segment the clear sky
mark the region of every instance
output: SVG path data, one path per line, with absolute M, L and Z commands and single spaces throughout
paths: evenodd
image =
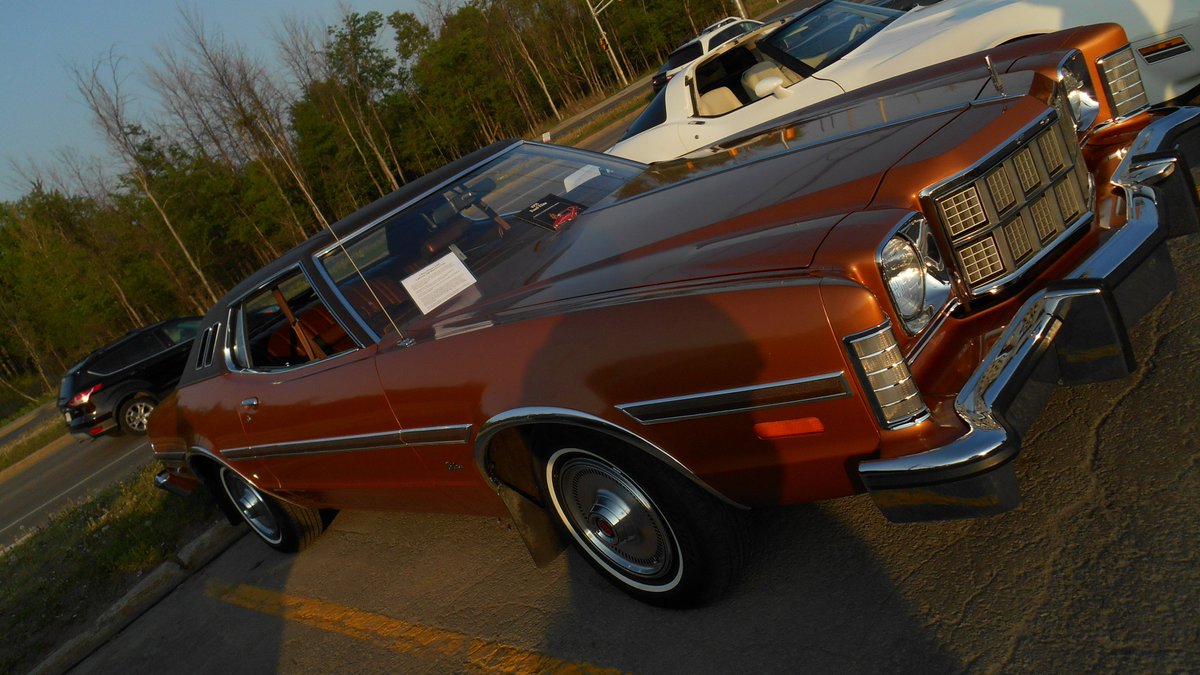
M 340 15 L 339 3 L 333 0 L 212 0 L 183 4 L 167 0 L 0 0 L 0 200 L 14 200 L 27 190 L 10 163 L 52 165 L 55 151 L 71 147 L 83 156 L 110 156 L 69 74 L 72 66 L 88 67 L 111 48 L 123 57 L 129 93 L 145 94 L 133 86 L 148 62 L 153 62 L 155 46 L 178 42 L 182 33 L 179 6 L 198 10 L 208 30 L 251 48 L 252 53 L 274 62 L 273 34 L 284 16 L 318 20 L 323 26 L 335 23 Z M 415 0 L 342 0 L 356 11 L 411 11 L 421 15 Z M 155 110 L 154 101 L 142 99 L 140 109 Z

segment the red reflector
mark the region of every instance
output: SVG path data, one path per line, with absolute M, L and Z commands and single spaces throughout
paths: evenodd
M 104 429 L 102 426 L 96 426 L 89 430 L 89 435 L 96 436 L 102 433 Z
M 820 419 L 815 417 L 803 418 L 773 422 L 755 423 L 754 429 L 758 437 L 762 439 L 778 438 L 813 434 L 824 433 L 824 426 Z

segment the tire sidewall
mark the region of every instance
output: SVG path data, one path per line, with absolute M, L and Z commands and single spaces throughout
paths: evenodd
M 278 550 L 285 551 L 295 550 L 295 537 L 290 531 L 287 517 L 278 506 L 275 500 L 258 489 L 235 472 L 227 467 L 222 467 L 219 472 L 219 481 L 225 497 L 231 504 L 241 518 L 255 535 L 268 545 Z M 264 504 L 273 518 L 278 529 L 278 539 L 273 541 L 251 523 L 244 512 L 238 505 L 236 497 L 231 493 L 227 480 L 235 480 L 243 484 L 249 489 L 253 491 Z
M 559 526 L 577 546 L 583 558 L 611 583 L 636 599 L 654 605 L 670 607 L 690 606 L 706 600 L 707 553 L 701 545 L 696 524 L 686 509 L 690 485 L 682 485 L 685 481 L 659 462 L 618 444 L 566 442 L 552 445 L 546 454 L 540 478 L 548 506 Z M 561 503 L 564 497 L 559 488 L 559 469 L 571 457 L 584 457 L 604 462 L 628 480 L 644 494 L 664 528 L 673 551 L 674 560 L 667 572 L 658 578 L 668 578 L 665 582 L 639 578 L 613 564 L 578 531 Z

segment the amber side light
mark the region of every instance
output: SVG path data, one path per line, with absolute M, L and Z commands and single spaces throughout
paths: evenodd
M 756 423 L 754 429 L 757 436 L 762 440 L 823 433 L 825 429 L 821 420 L 815 416 L 781 421 Z
M 1184 40 L 1181 36 L 1176 36 L 1166 40 L 1139 48 L 1138 50 L 1143 56 L 1148 58 L 1156 54 L 1183 46 L 1186 44 Z

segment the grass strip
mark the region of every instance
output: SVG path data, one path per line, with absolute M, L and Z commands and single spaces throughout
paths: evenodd
M 59 438 L 66 433 L 64 426 L 59 420 L 53 420 L 43 425 L 31 433 L 5 448 L 0 448 L 0 472 L 8 468 Z
M 606 127 L 613 122 L 627 115 L 634 110 L 645 106 L 653 97 L 653 92 L 647 92 L 645 96 L 635 97 L 602 115 L 597 116 L 591 119 L 584 125 L 560 137 L 555 137 L 550 140 L 554 143 L 564 145 L 576 145 Z
M 143 468 L 128 479 L 58 513 L 48 525 L 0 556 L 0 648 L 0 672 L 26 672 L 60 644 L 79 632 L 136 584 L 142 575 L 173 556 L 217 517 L 216 505 L 202 489 L 184 500 L 153 487 L 157 464 Z

